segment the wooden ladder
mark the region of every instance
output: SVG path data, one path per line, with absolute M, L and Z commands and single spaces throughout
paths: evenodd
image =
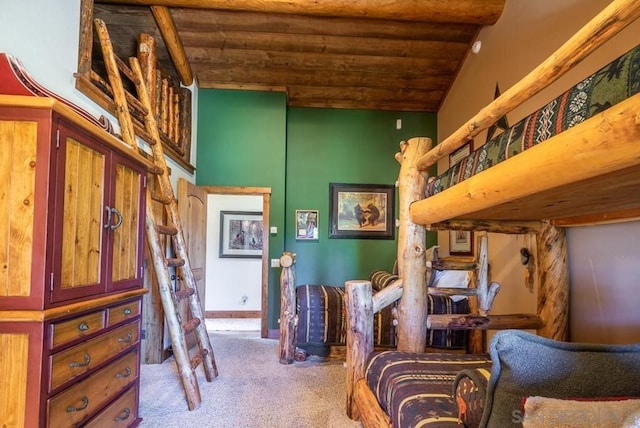
M 134 57 L 129 58 L 130 68 L 115 55 L 105 23 L 98 18 L 94 21 L 113 95 L 116 113 L 121 129 L 122 139 L 137 151 L 135 132 L 120 73 L 121 71 L 135 85 L 139 100 L 145 110 L 144 115 L 145 130 L 151 138 L 150 144 L 153 154 L 154 163 L 157 168 L 154 172 L 157 182 L 157 193 L 153 195 L 147 185 L 146 212 L 146 234 L 159 287 L 159 291 L 170 335 L 174 357 L 183 385 L 189 409 L 192 410 L 198 407 L 202 401 L 195 369 L 203 363 L 206 380 L 211 382 L 218 374 L 213 351 L 206 328 L 200 300 L 196 287 L 196 283 L 187 254 L 182 225 L 168 172 L 163 148 L 147 89 L 138 59 Z M 166 210 L 168 224 L 164 225 L 156 221 L 152 200 L 162 203 Z M 182 287 L 174 292 L 169 269 L 173 267 L 182 271 Z M 189 321 L 183 323 L 178 308 L 179 302 L 187 299 L 191 317 Z M 192 358 L 189 353 L 186 337 L 190 332 L 195 332 L 198 349 Z M 171 236 L 172 248 L 175 257 L 168 258 L 161 242 Z

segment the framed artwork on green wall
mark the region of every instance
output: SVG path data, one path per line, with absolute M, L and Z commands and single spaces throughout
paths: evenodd
M 329 183 L 329 238 L 383 239 L 394 239 L 395 235 L 394 223 L 395 203 L 395 185 Z
M 318 224 L 319 217 L 318 210 L 296 210 L 296 240 L 318 240 Z

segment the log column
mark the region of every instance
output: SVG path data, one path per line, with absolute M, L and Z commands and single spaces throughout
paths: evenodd
M 432 142 L 430 138 L 413 138 L 406 142 L 400 142 L 400 152 L 396 154 L 395 158 L 401 165 L 399 175 L 399 211 L 400 225 L 398 233 L 398 256 L 399 275 L 403 282 L 403 294 L 398 305 L 398 342 L 397 349 L 401 351 L 416 352 L 423 352 L 426 346 L 427 296 L 427 290 L 425 277 L 426 269 L 426 226 L 413 223 L 410 218 L 409 208 L 412 202 L 423 199 L 427 182 L 428 174 L 424 171 L 419 171 L 417 167 L 417 160 L 430 150 Z
M 295 328 L 296 324 L 295 291 L 295 274 L 294 270 L 295 258 L 295 254 L 288 252 L 284 252 L 280 259 L 280 264 L 282 268 L 280 279 L 281 295 L 280 327 L 279 350 L 280 354 L 279 361 L 282 364 L 289 364 L 293 363 L 295 350 Z
M 366 357 L 373 351 L 373 302 L 371 281 L 364 281 L 353 280 L 345 282 L 345 306 L 347 317 L 347 332 L 346 339 L 347 343 L 346 364 L 346 405 L 347 415 L 354 420 L 360 419 L 355 400 L 356 384 L 359 380 L 364 378 Z
M 569 291 L 569 278 L 567 260 L 567 251 L 566 236 L 564 228 L 556 227 L 545 221 L 537 236 L 537 253 L 539 280 L 537 312 L 545 325 L 537 330 L 537 335 L 563 341 L 568 341 Z

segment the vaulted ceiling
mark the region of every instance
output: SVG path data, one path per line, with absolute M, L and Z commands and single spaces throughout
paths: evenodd
M 138 33 L 145 32 L 155 37 L 158 44 L 158 59 L 162 67 L 175 73 L 176 78 L 188 86 L 196 78 L 200 88 L 211 88 L 286 91 L 289 106 L 436 112 L 482 26 L 494 24 L 501 15 L 506 0 L 236 0 L 95 0 L 94 17 L 103 19 L 107 25 L 116 51 L 122 58 L 135 55 Z

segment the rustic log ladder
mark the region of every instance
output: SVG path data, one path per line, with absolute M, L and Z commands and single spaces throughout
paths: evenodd
M 195 279 L 190 265 L 176 201 L 170 181 L 163 149 L 148 93 L 138 59 L 134 57 L 129 59 L 130 67 L 117 57 L 114 53 L 105 23 L 97 18 L 95 24 L 114 97 L 115 110 L 121 129 L 122 139 L 137 151 L 137 144 L 134 128 L 120 72 L 135 84 L 140 102 L 145 110 L 145 129 L 151 138 L 150 145 L 157 170 L 153 171 L 157 181 L 158 194 L 152 194 L 150 190 L 151 186 L 147 186 L 146 233 L 158 282 L 159 290 L 171 339 L 173 352 L 177 366 L 183 385 L 189 409 L 193 410 L 199 406 L 202 401 L 195 369 L 202 363 L 207 381 L 212 381 L 218 374 L 213 351 L 206 328 L 199 296 L 197 292 Z M 152 201 L 161 202 L 165 207 L 169 225 L 162 225 L 156 221 Z M 181 289 L 174 291 L 169 270 L 170 267 L 180 268 L 183 279 Z M 183 324 L 178 308 L 178 303 L 184 299 L 188 300 L 191 317 L 189 321 Z M 190 357 L 185 336 L 194 331 L 198 348 L 194 356 Z M 162 240 L 170 236 L 176 258 L 168 258 L 163 248 Z

